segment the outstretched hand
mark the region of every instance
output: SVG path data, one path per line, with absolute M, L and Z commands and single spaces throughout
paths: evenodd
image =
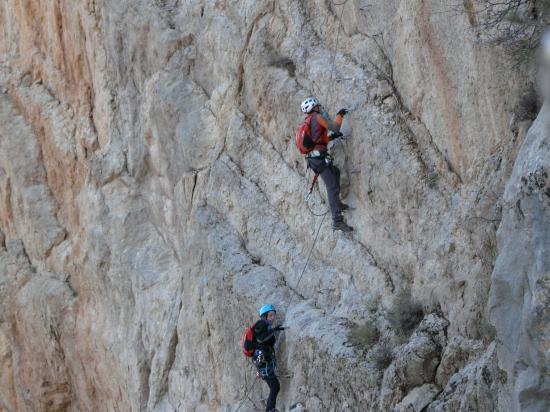
M 276 327 L 272 330 L 277 331 L 281 331 L 287 329 L 281 325 L 280 325 Z
M 346 115 L 349 111 L 348 109 L 343 108 L 339 110 L 337 114 L 338 115 L 342 116 L 342 117 Z

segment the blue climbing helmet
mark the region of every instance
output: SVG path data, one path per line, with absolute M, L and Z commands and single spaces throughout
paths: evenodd
M 266 314 L 271 311 L 275 311 L 276 313 L 275 307 L 271 304 L 267 304 L 263 306 L 262 306 L 259 311 L 259 315 L 262 316 L 265 314 Z

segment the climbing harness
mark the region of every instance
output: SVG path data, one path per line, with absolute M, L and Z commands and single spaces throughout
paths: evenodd
M 262 350 L 257 350 L 254 357 L 253 362 L 257 369 L 258 369 L 257 376 L 261 378 L 264 378 L 277 376 L 276 369 L 276 364 L 275 355 L 273 354 L 270 355 L 270 361 L 266 360 L 266 356 Z

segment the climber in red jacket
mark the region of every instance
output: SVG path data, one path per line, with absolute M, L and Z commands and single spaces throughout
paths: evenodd
M 354 229 L 346 224 L 341 212 L 349 208 L 346 204 L 342 203 L 340 199 L 340 170 L 332 163 L 332 159 L 328 155 L 328 145 L 329 141 L 337 137 L 341 137 L 340 128 L 344 116 L 347 114 L 348 110 L 342 109 L 338 112 L 335 121 L 331 121 L 326 114 L 322 113 L 320 104 L 316 98 L 310 97 L 302 102 L 301 109 L 304 114 L 311 117 L 309 125 L 314 148 L 305 155 L 308 166 L 316 173 L 320 175 L 326 187 L 328 199 L 333 221 L 332 229 L 346 232 L 350 232 Z M 332 132 L 329 136 L 329 131 Z

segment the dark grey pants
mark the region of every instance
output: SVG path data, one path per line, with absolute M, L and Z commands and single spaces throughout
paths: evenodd
M 276 408 L 276 399 L 280 389 L 280 384 L 277 378 L 278 377 L 268 377 L 263 380 L 268 384 L 270 391 L 266 404 L 266 411 L 270 411 Z
M 333 220 L 335 221 L 342 220 L 340 196 L 340 172 L 338 168 L 331 163 L 327 164 L 324 158 L 309 158 L 307 161 L 308 165 L 315 173 L 319 173 L 326 187 L 329 204 Z

